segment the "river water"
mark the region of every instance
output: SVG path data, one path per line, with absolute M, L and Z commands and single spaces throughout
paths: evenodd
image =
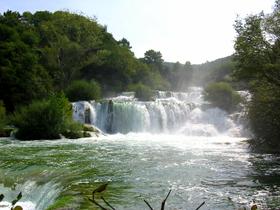
M 194 89 L 183 95 L 174 96 L 175 93 L 159 93 L 159 99 L 153 102 L 136 102 L 131 95 L 113 99 L 113 108 L 108 108 L 108 102 L 102 104 L 83 102 L 76 103 L 76 112 L 73 117 L 80 121 L 85 120 L 84 109 L 90 105 L 90 117 L 91 123 L 96 125 L 106 134 L 96 137 L 74 140 L 65 139 L 52 141 L 27 141 L 23 142 L 9 139 L 0 139 L 0 193 L 5 195 L 4 202 L 0 202 L 0 209 L 9 209 L 7 205 L 22 191 L 23 197 L 19 204 L 29 210 L 60 209 L 98 209 L 86 199 L 91 196 L 91 192 L 102 183 L 109 182 L 108 188 L 103 195 L 116 209 L 148 209 L 143 200 L 147 200 L 155 209 L 159 209 L 161 204 L 169 189 L 173 190 L 167 201 L 166 209 L 194 209 L 205 200 L 205 205 L 200 209 L 235 209 L 239 206 L 248 206 L 254 202 L 262 209 L 275 209 L 280 206 L 280 157 L 275 155 L 251 153 L 246 142 L 247 137 L 237 113 L 231 116 L 216 108 L 203 108 L 203 101 L 201 97 L 201 89 Z M 193 105 L 187 105 L 190 98 Z M 139 124 L 130 124 L 136 120 Z M 132 114 L 126 115 L 128 109 Z

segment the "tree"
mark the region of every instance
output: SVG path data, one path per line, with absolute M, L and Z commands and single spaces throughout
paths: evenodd
M 135 97 L 141 101 L 148 101 L 153 99 L 151 98 L 155 95 L 154 94 L 151 88 L 140 83 L 134 85 L 130 85 L 128 89 L 135 92 Z
M 0 92 L 0 96 L 9 112 L 15 109 L 15 105 L 28 103 L 33 99 L 45 97 L 51 92 L 51 80 L 47 71 L 40 64 L 40 54 L 36 46 L 38 43 L 38 34 L 33 30 L 32 26 L 26 25 L 25 23 L 21 23 L 21 18 L 19 14 L 8 11 L 7 13 L 0 17 Z
M 46 11 L 38 11 L 33 14 L 29 12 L 25 12 L 21 14 L 17 12 L 8 11 L 0 15 L 0 100 L 3 100 L 8 112 L 14 111 L 16 105 L 17 106 L 31 103 L 34 100 L 46 98 L 53 92 L 64 91 L 76 80 L 82 80 L 89 81 L 94 80 L 99 83 L 103 91 L 109 93 L 123 91 L 127 89 L 130 84 L 136 84 L 141 83 L 148 86 L 153 89 L 166 89 L 169 85 L 163 75 L 163 61 L 161 53 L 153 51 L 147 52 L 145 62 L 135 58 L 128 40 L 124 38 L 118 41 L 107 31 L 106 27 L 99 24 L 96 19 L 65 11 L 57 11 L 53 13 Z
M 235 57 L 237 61 L 237 67 L 238 67 L 234 73 L 235 77 L 250 82 L 250 89 L 252 93 L 252 99 L 249 105 L 249 117 L 251 128 L 255 136 L 253 143 L 258 148 L 263 147 L 265 145 L 271 148 L 276 149 L 280 148 L 279 136 L 280 136 L 279 128 L 280 114 L 277 107 L 280 105 L 280 96 L 279 92 L 280 84 L 280 27 L 279 23 L 280 17 L 280 2 L 279 0 L 275 2 L 273 13 L 265 15 L 263 14 L 249 16 L 244 20 L 237 20 L 235 27 L 237 34 L 237 38 L 235 42 Z
M 273 13 L 266 16 L 262 13 L 258 15 L 252 15 L 247 17 L 244 22 L 241 20 L 237 20 L 235 26 L 236 31 L 238 35 L 235 44 L 235 51 L 236 49 L 235 57 L 238 62 L 237 65 L 238 69 L 234 72 L 236 77 L 247 80 L 262 78 L 265 78 L 268 82 L 278 86 L 280 86 L 280 43 L 279 34 L 280 29 L 279 25 L 280 15 L 280 11 L 276 6 Z
M 144 61 L 146 64 L 150 64 L 154 65 L 158 67 L 162 67 L 160 66 L 162 65 L 164 60 L 163 61 L 161 52 L 153 50 L 149 50 L 145 52 L 144 57 Z
M 98 83 L 94 81 L 89 82 L 82 80 L 79 80 L 75 81 L 65 90 L 67 98 L 71 101 L 73 102 L 75 101 L 86 100 L 84 101 L 96 100 L 100 99 L 101 95 L 101 91 L 100 87 Z
M 19 129 L 16 133 L 16 138 L 23 140 L 46 139 L 56 139 L 60 138 L 59 134 L 66 134 L 69 132 L 69 128 L 73 132 L 77 132 L 76 137 L 82 137 L 82 135 L 79 136 L 79 131 L 82 130 L 81 126 L 73 121 L 72 116 L 72 112 L 70 104 L 63 94 L 58 94 L 54 96 L 52 96 L 48 99 L 37 101 L 35 101 L 28 105 L 20 108 L 15 112 L 12 118 L 12 123 Z
M 130 46 L 130 43 L 127 39 L 123 38 L 119 41 L 118 40 L 118 44 L 122 47 L 126 47 L 125 48 L 129 49 L 133 48 Z
M 7 122 L 6 121 L 6 110 L 2 101 L 0 101 L 0 133 L 2 132 Z
M 241 98 L 239 94 L 235 91 L 232 88 L 228 83 L 222 82 L 218 82 L 220 83 L 212 83 L 207 86 L 204 90 L 203 94 L 204 94 L 205 101 L 206 100 L 210 102 L 215 106 L 220 108 L 228 112 L 231 112 L 235 110 L 237 106 L 241 101 Z

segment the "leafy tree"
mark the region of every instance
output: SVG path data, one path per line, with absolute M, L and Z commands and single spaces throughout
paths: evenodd
M 118 40 L 118 44 L 122 47 L 124 47 L 129 49 L 133 48 L 130 46 L 130 43 L 127 39 L 123 38 L 119 41 Z
M 162 65 L 163 63 L 162 55 L 161 52 L 152 50 L 149 50 L 145 52 L 144 57 L 144 62 L 148 64 L 152 64 L 158 66 Z
M 33 14 L 29 12 L 25 12 L 21 14 L 17 12 L 8 11 L 0 15 L 0 99 L 3 100 L 8 111 L 13 111 L 16 106 L 29 103 L 35 99 L 40 99 L 48 97 L 52 92 L 59 91 L 68 91 L 73 81 L 80 80 L 84 80 L 89 81 L 94 80 L 98 82 L 104 92 L 116 92 L 126 90 L 129 85 L 141 83 L 153 89 L 165 89 L 169 88 L 169 84 L 165 77 L 164 73 L 166 70 L 163 65 L 163 61 L 161 53 L 153 50 L 147 51 L 144 59 L 136 59 L 131 49 L 129 41 L 124 38 L 118 41 L 107 31 L 106 26 L 99 25 L 96 19 L 65 11 L 57 11 L 53 13 L 46 11 L 38 11 Z
M 229 57 L 222 58 L 209 62 L 197 65 L 192 65 L 191 78 L 193 78 L 191 82 L 192 82 L 193 85 L 200 85 L 205 86 L 205 83 L 206 84 L 225 81 L 223 82 L 230 82 L 233 84 L 232 78 L 232 74 L 236 67 L 236 63 L 233 58 L 233 56 L 227 56 Z M 240 84 L 236 85 L 240 87 Z
M 60 138 L 60 134 L 68 133 L 70 128 L 74 133 L 76 130 L 77 134 L 82 128 L 77 124 L 73 122 L 72 117 L 71 105 L 70 104 L 63 94 L 58 94 L 57 96 L 53 96 L 46 100 L 35 101 L 28 105 L 20 108 L 15 112 L 11 122 L 19 129 L 16 133 L 16 138 L 23 140 L 46 139 L 56 139 Z
M 218 107 L 224 110 L 230 112 L 237 108 L 235 107 L 241 102 L 241 98 L 239 94 L 235 91 L 232 88 L 228 83 L 220 82 L 218 83 L 212 83 L 207 86 L 204 90 L 204 96 L 205 100 L 210 101 L 213 105 Z
M 152 100 L 152 98 L 154 95 L 154 93 L 151 88 L 140 83 L 134 85 L 130 85 L 128 89 L 135 92 L 135 97 L 142 101 L 147 101 Z
M 101 90 L 99 85 L 97 82 L 93 81 L 89 82 L 81 80 L 77 80 L 79 81 L 74 81 L 66 90 L 66 95 L 69 100 L 72 101 L 86 100 L 87 101 L 92 100 L 96 100 L 100 99 L 101 94 Z
M 0 101 L 0 134 L 2 130 L 3 131 L 4 128 L 6 124 L 6 110 L 2 101 Z
M 0 95 L 8 110 L 13 110 L 16 104 L 21 104 L 28 103 L 31 99 L 40 98 L 47 96 L 49 91 L 51 91 L 51 81 L 48 73 L 39 63 L 39 54 L 37 50 L 34 46 L 37 42 L 38 38 L 36 33 L 27 25 L 20 26 L 20 19 L 19 14 L 8 11 L 7 13 L 0 17 L 0 35 L 1 33 L 0 42 Z M 22 34 L 21 30 L 26 30 Z
M 265 82 L 259 83 L 258 81 L 258 85 L 254 89 L 252 99 L 249 105 L 249 112 L 248 114 L 250 121 L 251 128 L 257 139 L 256 144 L 257 148 L 267 147 L 271 149 L 278 150 L 279 146 L 280 132 L 279 133 L 280 121 L 280 113 L 279 109 L 280 105 L 280 91 L 277 86 L 273 86 Z
M 275 149 L 280 147 L 279 140 L 280 133 L 279 128 L 280 115 L 277 108 L 280 103 L 279 86 L 280 88 L 280 25 L 279 27 L 280 14 L 279 1 L 276 1 L 274 9 L 272 13 L 266 15 L 262 14 L 248 16 L 243 20 L 237 20 L 235 27 L 237 34 L 237 38 L 235 42 L 235 48 L 236 50 L 235 57 L 237 61 L 238 67 L 234 73 L 237 78 L 244 80 L 250 83 L 250 89 L 252 93 L 252 100 L 249 107 L 249 118 L 252 129 L 255 135 L 254 144 L 257 148 L 263 147 L 263 142 L 267 146 L 272 147 Z

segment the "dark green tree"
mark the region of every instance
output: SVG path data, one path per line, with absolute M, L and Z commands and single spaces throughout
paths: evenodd
M 230 85 L 230 84 L 224 82 L 220 82 L 218 83 L 212 83 L 207 86 L 204 90 L 204 96 L 205 100 L 210 101 L 212 105 L 220 108 L 228 112 L 231 112 L 235 110 L 237 106 L 241 101 L 241 98 L 239 94 L 235 91 L 233 89 Z
M 249 16 L 243 20 L 237 20 L 235 27 L 237 34 L 237 38 L 235 42 L 235 46 L 236 52 L 235 57 L 237 61 L 237 68 L 234 74 L 237 78 L 244 80 L 250 83 L 250 89 L 252 93 L 252 100 L 249 105 L 249 118 L 252 129 L 255 135 L 254 144 L 258 148 L 262 147 L 265 145 L 277 150 L 280 146 L 279 138 L 280 134 L 279 129 L 280 113 L 278 107 L 280 103 L 280 94 L 279 96 L 280 81 L 280 24 L 279 26 L 280 14 L 279 1 L 276 1 L 274 9 L 272 13 L 266 15 L 262 14 Z
M 76 81 L 75 81 L 65 90 L 67 98 L 72 102 L 77 101 L 86 100 L 84 101 L 96 100 L 100 99 L 101 95 L 101 91 L 100 87 L 98 83 L 94 81 L 89 82 L 82 80 L 78 80 Z
M 160 67 L 163 63 L 164 59 L 163 61 L 161 52 L 153 50 L 149 50 L 145 52 L 144 57 L 143 59 L 145 63 L 154 65 L 158 67 Z

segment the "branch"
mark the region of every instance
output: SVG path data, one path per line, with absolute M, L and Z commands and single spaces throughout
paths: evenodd
M 112 210 L 116 210 L 109 202 L 108 203 L 102 195 L 101 198 Z
M 148 206 L 150 209 L 150 210 L 154 210 L 153 209 L 149 203 L 145 200 L 144 201 Z
M 195 210 L 197 210 L 201 208 L 205 203 L 205 201 L 201 203 Z
M 280 80 L 278 80 L 276 76 L 271 76 L 265 72 L 263 72 L 264 77 L 268 80 L 267 81 L 277 86 L 280 86 Z
M 90 201 L 99 207 L 103 210 L 109 210 L 103 207 L 103 206 L 98 203 L 93 199 L 88 198 Z
M 165 206 L 165 203 L 169 196 L 171 192 L 171 191 L 170 189 L 165 199 L 162 201 L 161 210 L 164 210 Z

